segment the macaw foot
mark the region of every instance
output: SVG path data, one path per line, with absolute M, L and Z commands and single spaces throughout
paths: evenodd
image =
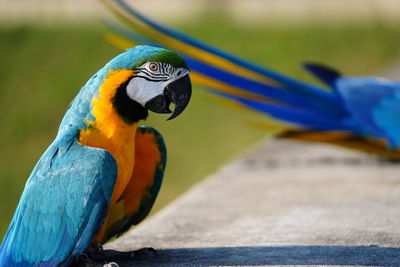
M 104 263 L 97 262 L 90 259 L 86 254 L 83 254 L 79 256 L 74 263 L 69 266 L 74 267 L 119 267 L 119 265 L 118 264 L 114 262 Z
M 85 253 L 81 255 L 78 259 L 79 263 L 77 266 L 84 267 L 118 267 L 117 262 L 129 260 L 140 260 L 148 258 L 154 258 L 157 253 L 155 249 L 151 248 L 144 248 L 134 251 L 122 252 L 114 250 L 105 250 L 100 244 L 95 248 L 88 248 Z

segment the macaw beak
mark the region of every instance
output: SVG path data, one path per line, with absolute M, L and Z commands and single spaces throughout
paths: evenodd
M 163 95 L 159 95 L 155 97 L 150 100 L 145 104 L 145 108 L 151 111 L 158 113 L 170 113 L 172 112 L 169 107 L 171 103 L 175 104 L 175 108 L 171 116 L 166 120 L 170 120 L 180 115 L 184 111 L 190 100 L 191 96 L 192 88 L 190 79 L 188 74 L 172 82 L 165 87 Z

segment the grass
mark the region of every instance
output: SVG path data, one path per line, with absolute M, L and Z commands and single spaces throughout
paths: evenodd
M 54 138 L 59 123 L 69 103 L 89 77 L 120 51 L 103 41 L 101 35 L 104 30 L 101 26 L 61 26 L 57 27 L 27 25 L 23 26 L 0 27 L 0 49 L 1 53 L 0 76 L 1 84 L 0 95 L 1 117 L 0 143 L 2 158 L 0 166 L 0 237 L 4 234 L 29 174 L 39 157 Z M 400 28 L 373 22 L 361 25 L 314 25 L 274 26 L 262 25 L 249 29 L 222 18 L 208 18 L 187 24 L 176 26 L 186 32 L 248 59 L 302 79 L 311 80 L 299 67 L 300 62 L 307 61 L 325 62 L 351 75 L 357 75 L 373 73 L 400 57 L 400 47 L 398 43 Z M 228 109 L 209 100 L 205 92 L 195 87 L 191 104 L 182 116 L 170 122 L 165 121 L 166 117 L 152 114 L 150 118 L 145 124 L 154 126 L 164 135 L 169 151 L 169 160 L 163 187 L 155 208 L 157 210 L 175 198 L 193 184 L 212 172 L 239 154 L 251 144 L 263 137 L 266 133 L 246 126 L 244 122 L 248 120 L 263 120 L 263 116 L 257 114 Z

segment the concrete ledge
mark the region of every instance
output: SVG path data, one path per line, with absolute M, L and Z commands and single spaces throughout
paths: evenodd
M 400 165 L 382 161 L 360 153 L 325 145 L 296 143 L 283 141 L 275 141 L 262 143 L 247 155 L 235 161 L 190 190 L 163 210 L 108 246 L 115 249 L 131 250 L 146 247 L 152 247 L 159 251 L 158 257 L 127 263 L 126 267 L 135 264 L 141 266 L 248 266 L 295 265 L 400 266 Z

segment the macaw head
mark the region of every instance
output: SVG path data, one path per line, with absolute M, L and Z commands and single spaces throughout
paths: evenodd
M 148 114 L 148 110 L 158 113 L 172 113 L 168 120 L 173 119 L 183 112 L 189 102 L 191 95 L 191 82 L 189 76 L 189 70 L 183 59 L 178 55 L 168 50 L 149 46 L 138 46 L 128 50 L 108 63 L 104 68 L 109 71 L 110 78 L 121 76 L 121 71 L 127 73 L 122 75 L 123 78 L 116 78 L 119 82 L 114 83 L 118 86 L 112 99 L 112 104 L 119 115 L 127 122 L 135 122 L 141 119 L 145 119 Z M 172 102 L 175 105 L 173 113 L 170 108 Z

